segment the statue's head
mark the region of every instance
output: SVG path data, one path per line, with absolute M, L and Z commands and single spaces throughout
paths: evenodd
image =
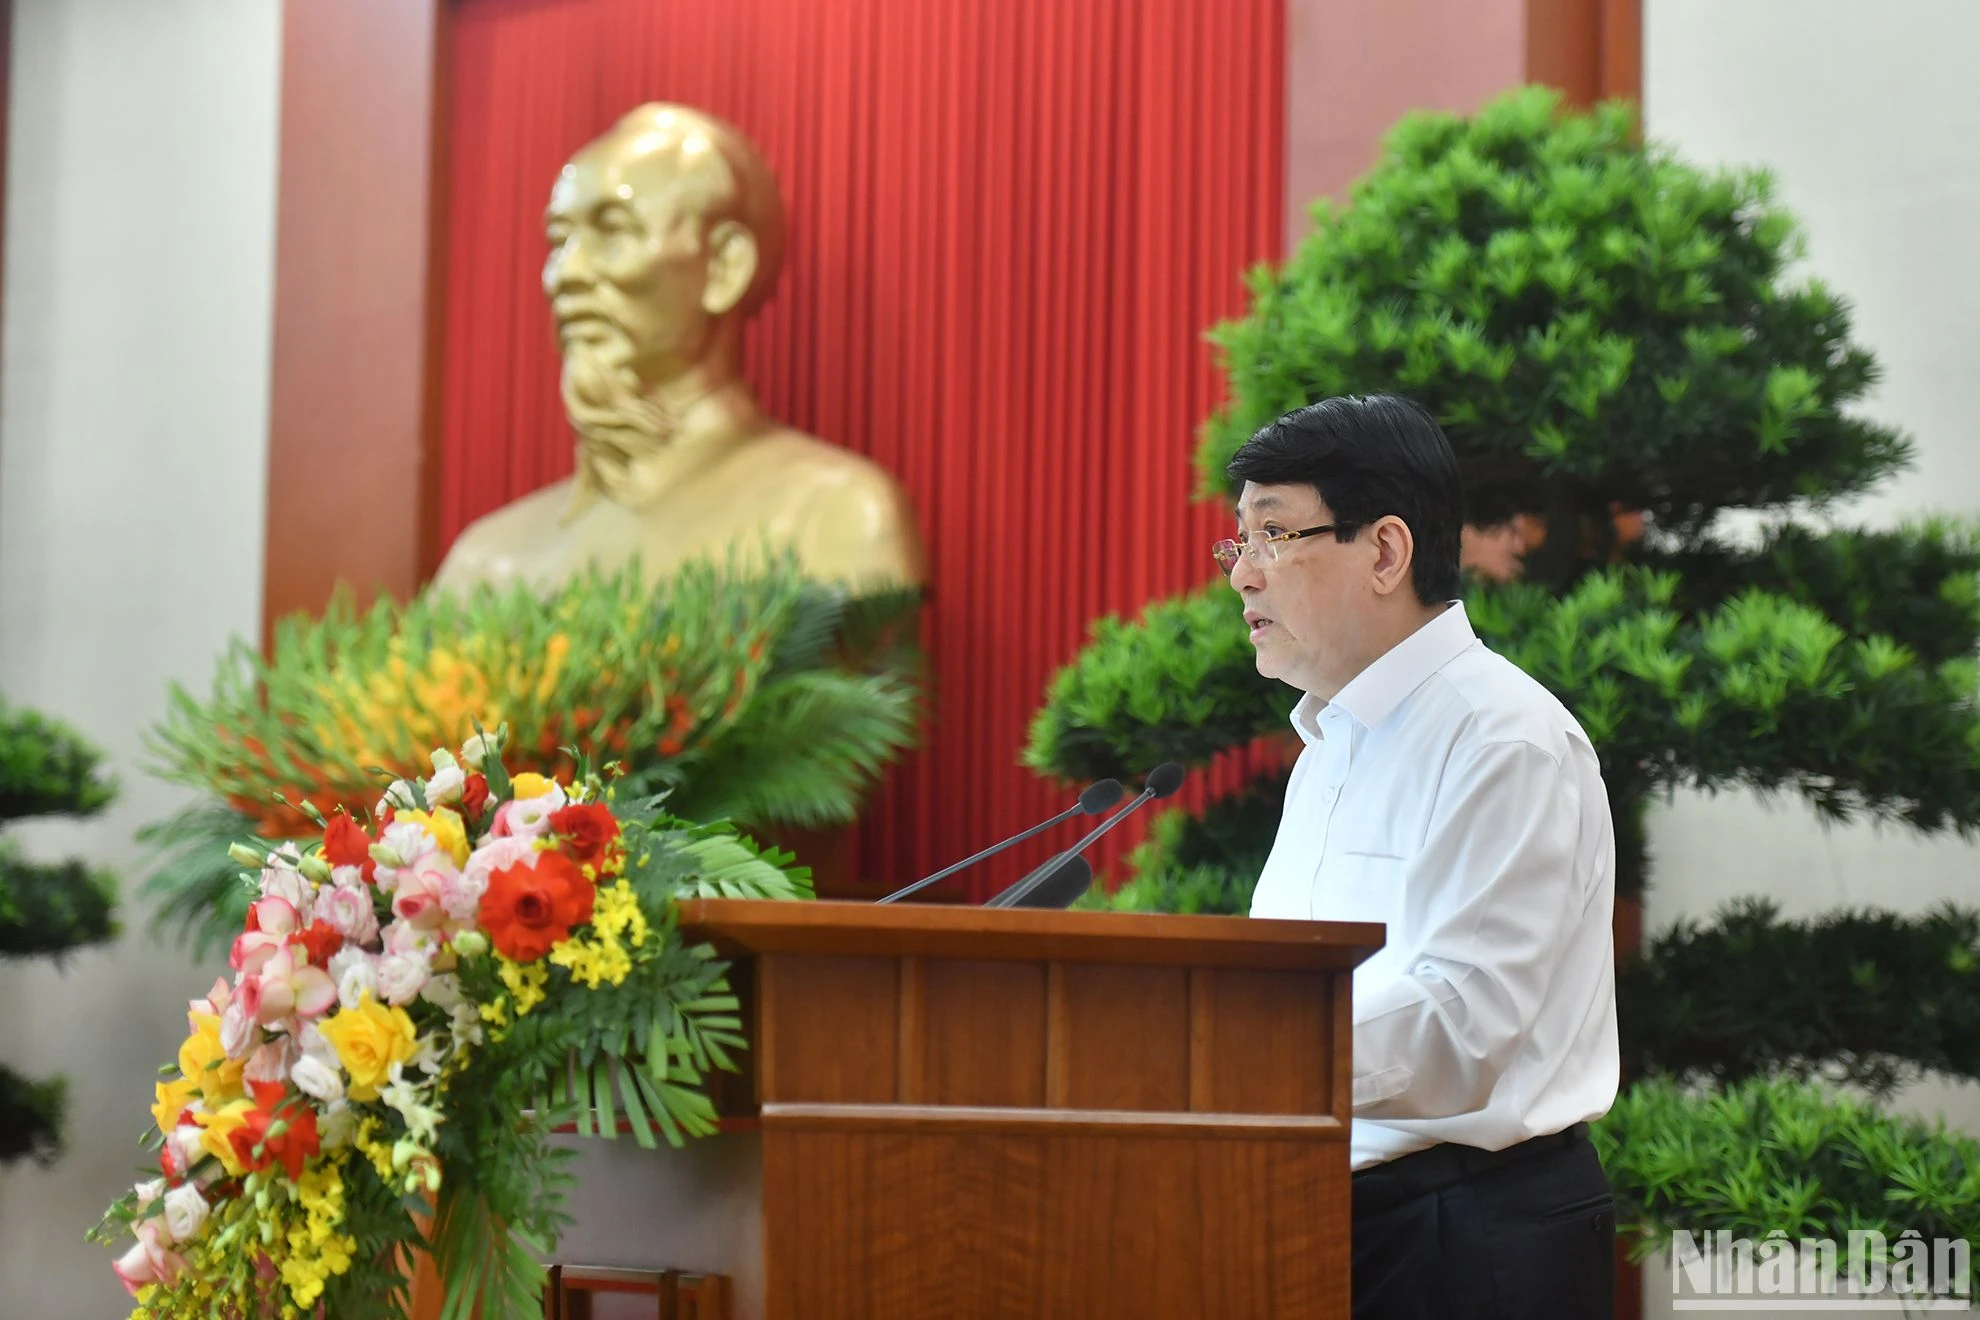
M 731 370 L 741 323 L 770 296 L 781 268 L 786 220 L 774 177 L 756 150 L 734 127 L 699 110 L 654 102 L 633 110 L 567 161 L 552 187 L 545 223 L 551 249 L 542 274 L 565 360 L 564 395 L 574 423 L 590 439 L 594 430 L 665 431 L 664 417 L 642 418 L 651 390 L 692 370 Z

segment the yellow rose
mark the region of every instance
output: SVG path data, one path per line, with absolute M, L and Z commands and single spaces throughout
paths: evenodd
M 239 1176 L 245 1171 L 230 1140 L 232 1134 L 243 1126 L 248 1115 L 255 1111 L 257 1105 L 251 1100 L 243 1098 L 227 1104 L 216 1111 L 197 1115 L 197 1120 L 202 1129 L 201 1146 L 209 1154 L 219 1160 L 230 1176 Z
M 457 866 L 464 866 L 470 854 L 464 825 L 459 815 L 450 809 L 441 806 L 429 812 L 411 811 L 395 814 L 394 820 L 420 824 L 433 837 L 439 849 L 450 854 Z
M 183 1078 L 197 1088 L 210 1108 L 216 1109 L 229 1100 L 245 1094 L 242 1078 L 246 1060 L 229 1060 L 220 1041 L 220 1018 L 215 1014 L 194 1012 L 188 1016 L 195 1030 L 179 1048 L 178 1065 Z
M 170 1134 L 176 1124 L 179 1116 L 199 1091 L 196 1084 L 184 1077 L 169 1082 L 161 1081 L 155 1084 L 155 1103 L 151 1110 L 160 1133 Z
M 332 1044 L 351 1079 L 346 1092 L 353 1100 L 370 1101 L 377 1099 L 381 1087 L 389 1081 L 391 1065 L 410 1061 L 415 1051 L 416 1035 L 414 1024 L 403 1008 L 383 1006 L 366 993 L 357 1008 L 341 1010 L 318 1028 Z
M 534 772 L 523 772 L 514 776 L 511 782 L 512 796 L 519 801 L 547 795 L 558 785 L 550 778 Z

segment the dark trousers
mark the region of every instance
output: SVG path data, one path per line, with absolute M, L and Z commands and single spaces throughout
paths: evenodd
M 1443 1144 L 1360 1172 L 1353 1177 L 1352 1266 L 1353 1318 L 1359 1320 L 1609 1320 L 1613 1312 L 1615 1216 L 1611 1191 L 1583 1124 L 1497 1153 Z

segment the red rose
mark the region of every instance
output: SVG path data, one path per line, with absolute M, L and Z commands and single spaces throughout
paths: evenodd
M 347 813 L 339 812 L 330 818 L 326 827 L 323 854 L 332 867 L 348 866 L 360 868 L 363 883 L 374 883 L 376 863 L 369 855 L 373 840 Z
M 487 804 L 490 794 L 488 781 L 485 775 L 480 773 L 474 773 L 467 776 L 463 789 L 462 804 L 464 819 L 475 820 L 479 818 Z
M 566 850 L 581 865 L 601 866 L 611 846 L 619 836 L 620 826 L 604 803 L 588 803 L 565 807 L 552 813 L 548 822 L 551 831 L 567 840 Z
M 372 840 L 358 824 L 347 814 L 340 812 L 329 818 L 324 837 L 324 856 L 331 866 L 361 866 L 369 859 Z
M 575 926 L 591 920 L 595 889 L 570 858 L 555 852 L 536 853 L 533 866 L 524 862 L 494 870 L 480 902 L 479 920 L 494 949 L 515 962 L 530 962 L 542 957 Z
M 300 1178 L 304 1161 L 320 1151 L 320 1143 L 315 1110 L 299 1096 L 284 1101 L 286 1088 L 280 1083 L 256 1082 L 250 1084 L 257 1106 L 245 1116 L 242 1125 L 229 1133 L 229 1141 L 240 1165 L 247 1170 L 256 1172 L 279 1160 L 293 1181 Z M 269 1138 L 268 1130 L 278 1117 L 289 1125 L 279 1137 Z
M 325 921 L 318 919 L 307 928 L 290 934 L 287 942 L 292 945 L 299 946 L 305 951 L 309 964 L 318 968 L 326 968 L 329 960 L 345 943 L 343 935 Z

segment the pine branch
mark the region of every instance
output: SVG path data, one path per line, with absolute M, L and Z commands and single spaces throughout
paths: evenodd
M 1630 1076 L 1667 1075 L 1681 1082 L 1707 1080 L 1721 1086 L 1765 1075 L 1819 1077 L 1884 1095 L 1925 1073 L 1980 1079 L 1980 911 L 1946 906 L 1917 918 L 1876 911 L 1841 911 L 1810 920 L 1782 921 L 1773 902 L 1748 900 L 1732 904 L 1709 924 L 1683 922 L 1653 940 L 1621 972 L 1618 985 L 1625 1070 Z
M 1091 625 L 1091 641 L 1053 681 L 1046 704 L 1034 719 L 1024 763 L 1066 781 L 1144 774 L 1166 760 L 1202 765 L 1217 753 L 1267 731 L 1282 729 L 1297 695 L 1282 684 L 1259 678 L 1239 607 L 1227 585 L 1218 583 L 1186 596 L 1148 606 L 1133 624 L 1109 615 Z
M 1716 609 L 1746 591 L 1758 590 L 1786 596 L 1817 610 L 1850 637 L 1889 636 L 1930 665 L 1973 655 L 1980 646 L 1980 534 L 1964 525 L 1934 520 L 1892 531 L 1846 530 L 1822 531 L 1793 523 L 1775 526 L 1758 547 L 1738 547 L 1710 538 L 1631 555 L 1633 561 L 1654 572 L 1675 574 L 1678 584 L 1671 603 L 1682 614 L 1695 615 Z
M 1758 1241 L 1777 1230 L 1792 1242 L 1805 1238 L 1846 1241 L 1851 1230 L 1878 1230 L 1893 1242 L 1908 1228 L 1926 1239 L 1973 1239 L 1980 1231 L 1980 1142 L 1922 1122 L 1881 1115 L 1871 1106 L 1812 1084 L 1776 1079 L 1750 1079 L 1722 1093 L 1690 1091 L 1664 1078 L 1629 1087 L 1593 1130 L 1594 1142 L 1618 1204 L 1620 1225 L 1638 1257 L 1668 1243 L 1668 1234 L 1681 1228 L 1696 1235 L 1723 1230 Z
M 119 931 L 114 917 L 116 880 L 106 872 L 91 869 L 76 860 L 43 865 L 29 862 L 11 842 L 0 838 L 0 957 L 59 955 L 113 939 Z
M 1418 398 L 1443 423 L 1457 452 L 1476 522 L 1573 506 L 1604 516 L 1611 500 L 1671 527 L 1703 527 L 1718 510 L 1820 503 L 1866 489 L 1910 460 L 1905 436 L 1849 412 L 1877 378 L 1875 359 L 1852 339 L 1848 306 L 1822 287 L 1788 282 L 1800 241 L 1794 218 L 1774 205 L 1768 180 L 1758 173 L 1707 173 L 1641 142 L 1626 108 L 1564 114 L 1558 93 L 1532 87 L 1503 96 L 1474 115 L 1412 114 L 1392 132 L 1378 165 L 1352 188 L 1347 206 L 1317 206 L 1310 231 L 1281 269 L 1256 272 L 1248 314 L 1215 329 L 1234 400 L 1208 423 L 1198 459 L 1205 494 L 1224 491 L 1223 464 L 1254 429 L 1296 406 L 1333 395 L 1390 391 Z
M 42 1166 L 52 1165 L 63 1149 L 63 1129 L 67 1095 L 66 1083 L 61 1077 L 38 1083 L 30 1081 L 0 1063 L 0 1167 L 29 1157 Z
M 31 710 L 12 708 L 0 701 L 0 823 L 31 816 L 55 814 L 93 816 L 113 799 L 116 783 L 102 771 L 102 754 L 66 724 Z
M 1885 637 L 1849 638 L 1819 611 L 1793 599 L 1752 589 L 1689 618 L 1676 609 L 1677 577 L 1626 566 L 1590 575 L 1558 598 L 1535 584 L 1473 584 L 1466 608 L 1483 640 L 1561 698 L 1600 751 L 1605 780 L 1624 803 L 1673 786 L 1794 791 L 1832 820 L 1870 815 L 1928 831 L 1980 829 L 1980 682 L 1969 660 L 1930 665 Z M 1216 589 L 1149 607 L 1135 628 L 1105 619 L 1094 628 L 1093 641 L 1055 680 L 1049 701 L 1034 722 L 1027 763 L 1065 779 L 1144 773 L 1165 758 L 1200 763 L 1282 722 L 1293 701 L 1289 689 L 1257 676 L 1239 611 Z

